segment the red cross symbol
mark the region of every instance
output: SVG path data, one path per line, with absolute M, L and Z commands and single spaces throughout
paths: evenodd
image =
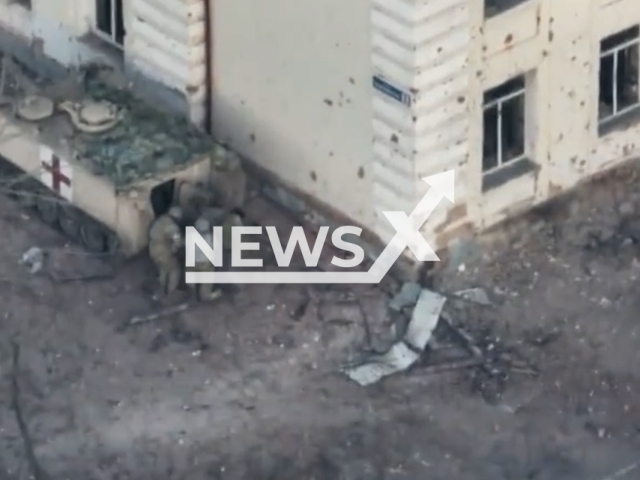
M 42 167 L 51 174 L 52 178 L 52 184 L 51 188 L 60 195 L 62 183 L 70 187 L 71 183 L 70 178 L 65 175 L 61 170 L 60 160 L 54 153 L 51 157 L 51 163 L 49 163 L 45 160 L 42 161 Z

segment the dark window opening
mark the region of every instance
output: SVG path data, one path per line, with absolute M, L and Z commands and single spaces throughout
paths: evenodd
M 523 76 L 511 80 L 484 93 L 483 138 L 483 172 L 490 172 L 516 160 L 524 158 L 525 154 L 525 81 Z
M 123 45 L 125 35 L 123 9 L 123 0 L 96 0 L 96 27 L 99 32 L 111 42 L 121 46 Z
M 174 200 L 175 184 L 175 180 L 173 179 L 153 188 L 150 193 L 150 202 L 155 216 L 158 217 L 167 213 L 173 204 Z
M 599 82 L 599 107 L 598 116 L 601 123 L 618 117 L 637 107 L 640 101 L 638 90 L 640 80 L 638 72 L 638 65 L 640 58 L 639 39 L 639 28 L 637 26 L 602 39 L 601 44 Z
M 528 0 L 485 0 L 484 4 L 485 18 L 489 18 L 496 15 L 504 12 Z
M 31 10 L 32 8 L 32 1 L 30 0 L 11 0 L 10 3 L 21 5 L 23 7 L 28 10 Z

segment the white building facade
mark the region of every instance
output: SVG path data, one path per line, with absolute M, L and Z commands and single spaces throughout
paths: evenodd
M 582 0 L 575 2 L 548 0 L 329 0 L 313 6 L 288 0 L 275 0 L 258 8 L 247 0 L 215 0 L 214 29 L 214 115 L 217 132 L 238 150 L 276 172 L 289 183 L 360 222 L 386 240 L 393 232 L 381 210 L 402 210 L 409 213 L 428 188 L 419 178 L 451 169 L 456 170 L 456 203 L 436 210 L 423 229 L 431 243 L 443 249 L 457 238 L 478 232 L 575 186 L 580 181 L 638 155 L 638 30 L 640 11 L 635 0 Z
M 444 249 L 455 239 L 481 231 L 575 186 L 578 182 L 638 155 L 638 84 L 638 29 L 640 14 L 636 0 L 416 0 L 327 0 L 322 2 L 225 0 L 35 0 L 0 0 L 0 24 L 4 29 L 40 43 L 43 53 L 66 65 L 97 59 L 121 64 L 135 81 L 154 82 L 173 95 L 173 103 L 200 125 L 210 116 L 215 136 L 280 179 L 293 190 L 354 221 L 386 241 L 394 232 L 381 212 L 388 209 L 410 212 L 428 188 L 419 178 L 451 169 L 456 171 L 456 202 L 439 207 L 422 229 L 431 244 Z

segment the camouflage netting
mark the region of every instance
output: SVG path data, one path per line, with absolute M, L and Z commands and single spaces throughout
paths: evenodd
M 97 100 L 107 100 L 126 110 L 123 119 L 114 129 L 98 134 L 88 134 L 78 133 L 74 141 L 80 158 L 94 173 L 108 177 L 119 189 L 138 181 L 153 177 L 160 173 L 176 170 L 200 158 L 211 151 L 213 144 L 211 138 L 191 125 L 187 120 L 161 112 L 133 96 L 130 92 L 113 88 L 95 80 L 86 80 L 85 85 L 87 97 Z
M 107 177 L 120 191 L 139 181 L 155 177 L 160 174 L 178 170 L 210 153 L 214 144 L 211 138 L 191 124 L 184 118 L 165 113 L 136 97 L 128 90 L 111 86 L 100 79 L 100 69 L 89 66 L 78 72 L 70 72 L 67 78 L 55 82 L 29 70 L 11 57 L 9 66 L 5 65 L 0 51 L 0 77 L 4 88 L 0 95 L 0 103 L 14 102 L 17 98 L 30 95 L 43 95 L 56 101 L 89 99 L 106 100 L 115 104 L 124 112 L 123 118 L 116 127 L 103 133 L 84 133 L 77 130 L 61 132 L 50 127 L 68 116 L 61 112 L 51 119 L 40 122 L 42 131 L 50 131 L 49 135 L 62 136 L 72 144 L 78 159 L 88 169 L 97 175 Z

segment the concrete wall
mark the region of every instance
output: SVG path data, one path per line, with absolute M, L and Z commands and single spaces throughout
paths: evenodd
M 187 115 L 197 124 L 203 124 L 205 117 L 205 39 L 204 0 L 133 0 L 124 2 L 124 20 L 127 33 L 123 52 L 114 48 L 91 34 L 95 20 L 95 1 L 89 0 L 32 0 L 32 8 L 28 10 L 20 4 L 5 0 L 0 0 L 0 26 L 3 31 L 0 39 L 4 48 L 16 44 L 15 37 L 32 46 L 40 53 L 51 58 L 65 66 L 76 66 L 83 63 L 96 62 L 108 64 L 125 73 L 127 78 L 140 93 L 162 106 Z
M 386 58 L 379 63 L 386 77 L 412 97 L 411 107 L 392 101 L 385 101 L 385 117 L 394 119 L 395 125 L 389 122 L 385 137 L 396 140 L 395 148 L 388 141 L 383 153 L 389 164 L 414 174 L 413 203 L 417 202 L 427 189 L 419 177 L 455 168 L 457 176 L 455 205 L 436 210 L 422 230 L 438 247 L 446 247 L 456 237 L 482 230 L 575 186 L 578 182 L 639 154 L 640 124 L 629 120 L 603 136 L 598 134 L 599 49 L 602 38 L 640 23 L 640 10 L 634 0 L 584 0 L 578 10 L 572 2 L 548 0 L 528 0 L 485 21 L 482 0 L 437 0 L 409 5 L 402 0 L 376 0 L 386 14 L 384 30 L 385 42 L 379 42 Z M 482 192 L 482 112 L 483 92 L 521 74 L 527 77 L 526 120 L 526 150 L 535 167 L 498 187 Z M 410 191 L 409 183 L 404 183 L 404 191 Z
M 481 92 L 519 74 L 529 72 L 534 79 L 530 86 L 531 103 L 527 115 L 534 127 L 528 130 L 532 160 L 539 165 L 539 170 L 515 179 L 496 190 L 484 195 L 478 191 L 470 201 L 470 211 L 475 214 L 474 223 L 481 228 L 489 226 L 506 217 L 569 189 L 580 181 L 639 154 L 637 138 L 640 133 L 640 124 L 632 122 L 600 137 L 598 133 L 599 59 L 600 41 L 605 37 L 640 23 L 640 11 L 633 0 L 593 0 L 584 2 L 580 10 L 568 2 L 532 0 L 490 20 L 483 26 L 482 47 L 483 68 L 478 69 Z M 469 167 L 476 188 L 480 183 L 481 112 L 475 108 L 475 130 L 470 136 L 476 146 Z
M 427 1 L 383 0 L 344 2 L 335 0 L 312 6 L 290 0 L 280 0 L 258 7 L 246 0 L 214 0 L 214 113 L 216 133 L 233 147 L 294 186 L 354 218 L 386 240 L 394 234 L 381 210 L 402 210 L 409 213 L 429 187 L 420 178 L 454 168 L 456 172 L 456 204 L 443 203 L 424 226 L 423 232 L 436 247 L 445 247 L 457 238 L 480 231 L 570 188 L 582 180 L 638 154 L 634 141 L 640 130 L 633 122 L 601 137 L 597 131 L 599 44 L 602 38 L 640 22 L 640 10 L 633 0 L 584 0 L 578 10 L 572 2 L 529 0 L 485 20 L 483 0 L 433 0 Z M 526 74 L 526 151 L 534 166 L 498 187 L 483 192 L 482 181 L 483 92 L 521 74 Z M 372 88 L 372 75 L 378 88 Z
M 273 0 L 267 3 L 244 0 L 213 0 L 213 94 L 214 131 L 220 139 L 269 170 L 278 174 L 283 180 L 364 224 L 371 225 L 373 218 L 372 189 L 375 174 L 372 159 L 371 49 L 370 0 L 306 2 L 291 0 Z

